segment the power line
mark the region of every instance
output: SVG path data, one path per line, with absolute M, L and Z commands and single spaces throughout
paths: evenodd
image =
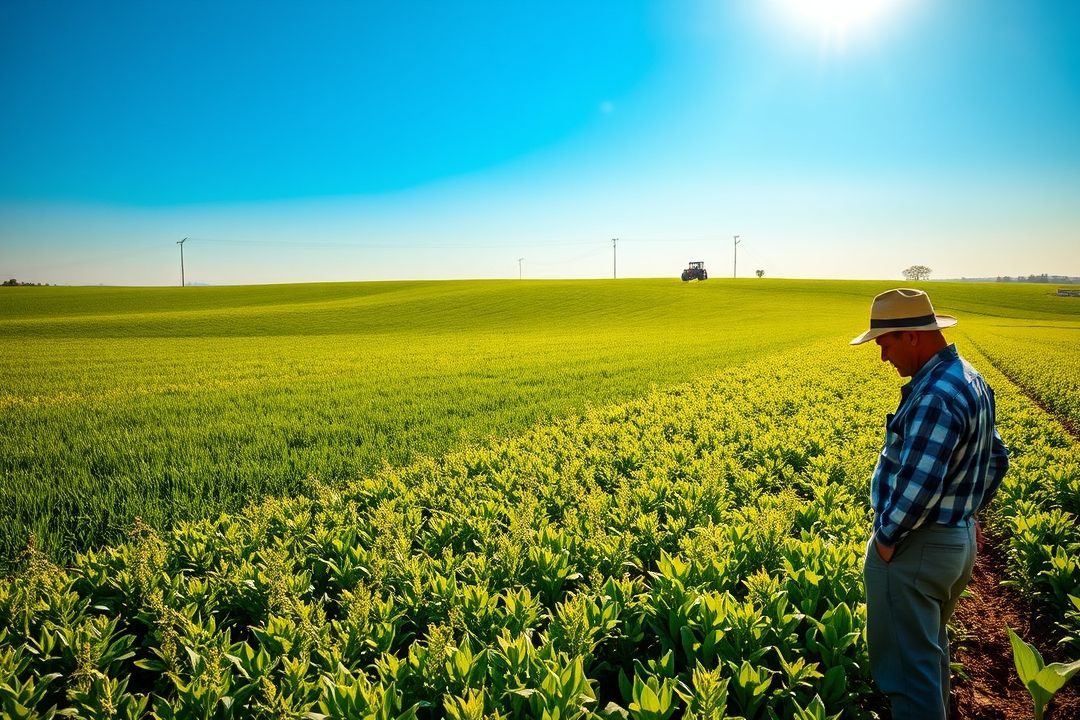
M 265 246 L 288 248 L 370 250 L 392 250 L 401 251 L 416 250 L 431 251 L 468 249 L 505 251 L 515 243 L 492 244 L 487 242 L 469 243 L 414 243 L 392 244 L 372 242 L 314 241 L 279 239 L 241 239 L 190 236 L 177 243 L 181 245 L 182 279 L 183 284 L 183 242 L 212 245 Z M 533 251 L 558 248 L 591 248 L 585 252 L 572 257 L 548 260 L 537 260 L 535 255 L 530 255 L 531 266 L 552 267 L 564 266 L 595 257 L 604 251 L 601 240 L 551 241 L 522 241 L 518 240 L 519 248 Z M 617 279 L 617 249 L 619 241 L 645 245 L 665 245 L 690 244 L 706 246 L 715 242 L 715 238 L 660 237 L 611 237 L 612 267 L 613 278 Z M 525 257 L 518 257 L 519 279 L 523 279 L 523 265 Z M 737 244 L 739 236 L 735 236 Z
M 432 249 L 505 249 L 508 244 L 480 243 L 396 243 L 374 242 L 312 241 L 266 239 L 235 239 L 200 237 L 193 236 L 187 239 L 193 242 L 215 244 L 246 245 L 264 245 L 307 248 L 320 247 L 362 249 Z M 655 244 L 687 244 L 691 243 L 706 244 L 715 242 L 715 238 L 700 238 L 618 237 L 619 242 Z M 597 246 L 607 241 L 594 240 L 560 241 L 550 240 L 528 241 L 528 247 L 574 247 Z
M 677 245 L 694 245 L 711 247 L 721 240 L 720 236 L 713 236 L 691 237 L 682 236 L 670 237 L 618 237 L 620 243 L 630 243 L 653 246 L 666 245 L 674 246 Z
M 548 267 L 564 265 L 581 261 L 587 259 L 596 257 L 607 252 L 605 248 L 598 248 L 571 257 L 553 261 L 547 261 L 547 262 L 530 259 L 530 264 Z
M 392 244 L 378 243 L 356 243 L 327 241 L 251 240 L 191 237 L 192 241 L 203 243 L 239 245 L 265 245 L 286 247 L 313 248 L 325 247 L 330 248 L 406 250 L 474 249 L 506 249 L 508 244 L 474 243 L 396 243 Z M 576 241 L 544 242 L 528 242 L 528 247 L 578 247 L 592 245 L 597 245 L 602 241 Z

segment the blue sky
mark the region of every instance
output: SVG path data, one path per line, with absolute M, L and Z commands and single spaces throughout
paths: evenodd
M 498 277 L 610 277 L 615 236 L 620 276 L 676 276 L 689 259 L 703 259 L 715 277 L 732 275 L 732 235 L 739 234 L 739 276 L 889 278 L 915 262 L 934 268 L 936 278 L 1038 273 L 1080 274 L 1080 13 L 1075 3 L 989 0 L 800 0 L 553 3 L 94 3 L 71 1 L 3 4 L 0 19 L 0 275 L 38 282 L 153 285 L 179 282 L 177 240 L 184 237 L 187 280 L 214 284 L 415 278 Z M 852 9 L 870 7 L 872 17 L 853 17 Z

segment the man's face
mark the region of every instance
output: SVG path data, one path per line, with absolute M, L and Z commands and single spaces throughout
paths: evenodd
M 916 373 L 916 344 L 915 333 L 909 332 L 892 332 L 878 337 L 874 340 L 881 350 L 881 362 L 888 362 L 893 365 L 901 377 L 910 377 Z

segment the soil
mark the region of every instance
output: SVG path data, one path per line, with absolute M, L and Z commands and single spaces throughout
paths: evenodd
M 962 664 L 964 677 L 954 678 L 952 717 L 957 720 L 1031 720 L 1034 712 L 1031 698 L 1026 688 L 1021 684 L 1014 665 L 1012 647 L 1005 629 L 1007 624 L 1022 638 L 1037 647 L 1047 662 L 1073 660 L 1056 651 L 1056 641 L 1049 623 L 1038 621 L 1030 606 L 1011 588 L 1000 585 L 1005 569 L 1003 553 L 988 540 L 983 550 L 979 553 L 971 582 L 968 587 L 971 596 L 960 601 L 952 622 L 959 631 L 954 643 L 954 661 Z M 1075 720 L 1080 717 L 1080 684 L 1075 677 L 1053 697 L 1047 709 L 1046 720 Z
M 955 679 L 952 695 L 952 717 L 958 720 L 1029 720 L 1034 714 L 1032 699 L 1020 681 L 1015 669 L 1011 644 L 1005 629 L 1007 624 L 1023 639 L 1036 646 L 1047 662 L 1068 662 L 1079 658 L 1068 657 L 1058 651 L 1051 623 L 1038 621 L 1032 607 L 1013 590 L 1000 584 L 1005 576 L 1005 562 L 1001 549 L 989 538 L 978 556 L 972 579 L 968 587 L 971 597 L 961 600 L 952 619 L 960 634 L 954 642 L 954 661 L 962 664 L 965 677 Z M 1056 693 L 1046 709 L 1045 720 L 1080 720 L 1080 677 L 1075 677 Z M 980 347 L 976 346 L 980 353 L 1034 403 L 1058 421 L 1069 435 L 1080 441 L 1080 429 L 1066 417 L 1050 408 L 1013 373 L 1009 372 Z

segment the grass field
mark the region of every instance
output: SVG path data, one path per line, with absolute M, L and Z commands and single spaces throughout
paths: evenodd
M 889 283 L 761 280 L 695 283 L 661 280 L 541 282 L 402 282 L 222 288 L 4 288 L 0 295 L 0 339 L 8 350 L 0 360 L 0 563 L 9 563 L 25 545 L 29 532 L 54 559 L 121 538 L 138 515 L 155 527 L 238 509 L 258 497 L 303 494 L 314 480 L 335 484 L 370 473 L 385 463 L 398 466 L 493 436 L 507 436 L 590 405 L 605 405 L 698 377 L 764 354 L 828 337 L 841 343 L 863 327 L 870 298 Z M 1080 303 L 1037 285 L 933 284 L 938 310 L 962 315 L 960 339 L 979 343 L 1046 396 L 1049 406 L 1076 413 L 1075 367 Z M 1042 370 L 1022 360 L 1031 341 L 1044 347 Z

